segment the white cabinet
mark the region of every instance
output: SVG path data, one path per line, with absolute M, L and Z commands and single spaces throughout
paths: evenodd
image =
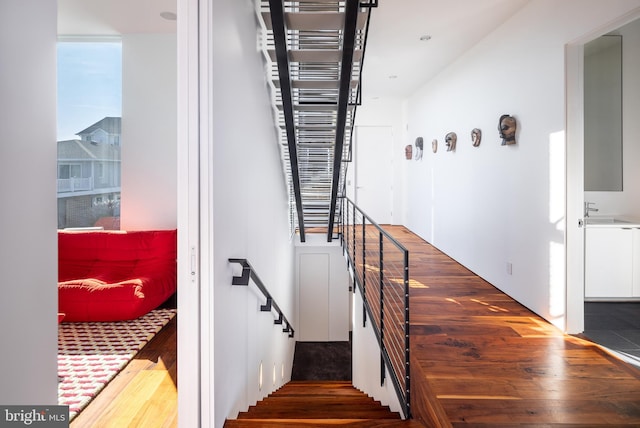
M 585 298 L 602 299 L 620 299 L 640 297 L 640 229 L 634 228 L 606 227 L 588 227 L 586 231 L 585 252 Z

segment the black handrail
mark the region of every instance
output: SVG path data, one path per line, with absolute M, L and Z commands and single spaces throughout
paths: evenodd
M 288 320 L 284 315 L 282 311 L 274 300 L 269 292 L 252 267 L 246 259 L 229 258 L 229 263 L 237 263 L 241 265 L 243 269 L 241 276 L 234 276 L 232 280 L 232 285 L 238 285 L 247 286 L 249 283 L 249 279 L 251 279 L 266 298 L 266 303 L 259 308 L 264 312 L 269 312 L 273 309 L 277 312 L 278 316 L 273 323 L 279 325 L 284 324 L 283 332 L 288 333 L 288 337 L 293 338 L 294 336 L 294 330 Z
M 409 308 L 409 251 L 360 209 L 348 198 L 344 198 L 342 207 L 341 240 L 350 267 L 353 273 L 354 291 L 356 286 L 360 289 L 363 300 L 364 323 L 370 318 L 381 352 L 381 382 L 384 382 L 385 366 L 388 370 L 406 418 L 411 418 Z

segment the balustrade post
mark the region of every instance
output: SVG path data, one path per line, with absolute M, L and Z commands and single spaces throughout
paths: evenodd
M 366 285 L 366 250 L 365 252 L 366 246 L 366 219 L 363 214 L 362 219 L 362 280 L 363 296 L 363 300 L 366 301 L 367 299 L 366 290 L 367 292 Z
M 352 247 L 353 255 L 352 259 L 354 274 L 354 278 L 357 277 L 356 250 L 356 225 L 355 221 L 356 209 L 355 203 L 351 202 L 353 206 L 352 215 L 352 240 L 353 244 Z
M 343 197 L 340 201 L 340 223 L 338 226 L 341 247 L 345 246 L 344 245 L 344 233 L 345 213 L 344 208 L 345 204 L 345 200 Z
M 385 345 L 384 341 L 385 337 L 384 320 L 384 267 L 383 244 L 383 236 L 382 232 L 379 232 L 379 288 L 380 328 L 381 354 L 381 386 L 384 385 L 385 375 L 385 368 L 384 359 Z
M 405 383 L 406 417 L 411 419 L 411 408 L 410 377 L 410 315 L 409 306 L 410 298 L 409 291 L 410 293 L 409 270 L 409 253 L 406 249 L 404 252 L 404 275 L 405 307 L 405 318 L 404 322 L 405 326 L 404 333 L 405 331 Z

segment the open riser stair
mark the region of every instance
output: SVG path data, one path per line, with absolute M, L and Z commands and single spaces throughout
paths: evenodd
M 384 406 L 379 402 L 353 387 L 350 381 L 291 381 L 253 406 L 250 406 L 247 412 L 241 412 L 236 420 L 227 420 L 224 426 L 228 428 L 256 427 L 305 426 L 315 426 L 334 425 L 364 427 L 384 427 L 413 425 L 410 421 L 402 421 L 399 414 L 390 410 L 388 406 Z

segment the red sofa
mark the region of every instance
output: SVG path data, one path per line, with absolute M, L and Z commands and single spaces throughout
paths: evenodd
M 135 319 L 158 307 L 176 292 L 177 284 L 177 255 L 177 230 L 157 230 L 153 231 L 58 231 L 58 280 L 59 312 L 64 314 L 64 321 L 109 321 Z

